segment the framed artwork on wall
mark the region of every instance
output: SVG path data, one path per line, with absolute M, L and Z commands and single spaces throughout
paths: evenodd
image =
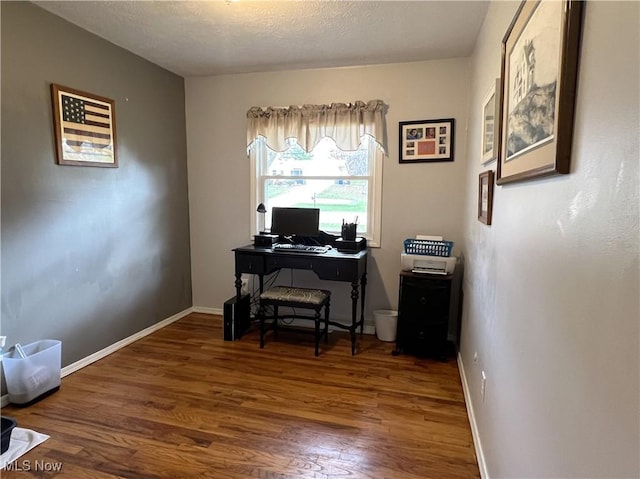
M 545 2 L 534 0 L 523 0 L 502 42 L 500 121 L 497 173 L 497 184 L 504 184 L 549 175 L 569 173 L 575 103 L 579 51 L 584 5 L 583 1 L 570 1 L 566 0 Z
M 484 98 L 482 104 L 482 126 L 481 149 L 481 163 L 485 164 L 496 159 L 497 154 L 498 136 L 498 131 L 499 105 L 500 105 L 499 96 L 501 91 L 500 86 L 500 79 L 498 78 L 493 83 Z
M 57 163 L 61 165 L 91 166 L 102 167 L 118 167 L 116 144 L 115 111 L 115 102 L 110 99 L 55 84 L 51 84 L 51 88 L 57 159 Z
M 440 119 L 438 120 L 408 121 L 399 123 L 399 163 L 432 162 L 437 162 L 454 161 L 454 119 Z
M 489 170 L 479 174 L 478 203 L 478 220 L 488 225 L 492 225 L 493 190 L 494 186 L 494 174 L 492 170 Z

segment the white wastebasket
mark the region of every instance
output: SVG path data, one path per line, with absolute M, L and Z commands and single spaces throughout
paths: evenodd
M 398 313 L 394 310 L 375 310 L 374 313 L 376 335 L 381 341 L 392 342 L 396 340 L 397 320 Z

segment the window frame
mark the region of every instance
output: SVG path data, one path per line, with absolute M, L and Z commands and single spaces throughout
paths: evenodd
M 384 150 L 373 138 L 367 135 L 365 141 L 369 141 L 368 149 L 369 155 L 369 176 L 344 176 L 340 178 L 352 180 L 368 179 L 369 183 L 367 207 L 367 216 L 369 233 L 363 236 L 367 239 L 367 247 L 380 247 L 381 238 L 382 194 L 382 180 L 383 160 L 385 156 Z M 265 203 L 264 179 L 274 175 L 265 175 L 261 170 L 264 163 L 261 156 L 266 153 L 266 141 L 260 136 L 249 149 L 250 169 L 251 173 L 250 184 L 250 204 L 252 205 L 250 217 L 250 228 L 252 237 L 262 229 L 266 228 L 266 225 L 259 225 L 265 215 L 259 215 L 256 210 L 258 204 Z M 309 176 L 302 176 L 307 179 L 335 179 L 335 175 L 325 176 Z M 278 179 L 299 179 L 299 176 L 285 175 L 278 175 Z

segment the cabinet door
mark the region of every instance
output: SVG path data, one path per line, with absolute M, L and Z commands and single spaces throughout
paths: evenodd
M 407 322 L 402 325 L 401 331 L 398 336 L 400 350 L 406 353 L 421 356 L 441 357 L 446 354 L 447 346 L 447 333 L 448 329 L 447 324 L 443 323 L 437 324 L 430 324 L 422 322 Z
M 433 323 L 448 323 L 449 317 L 450 289 L 450 281 L 433 279 L 409 278 L 402 278 L 401 283 L 400 296 L 400 312 L 403 316 L 405 320 Z

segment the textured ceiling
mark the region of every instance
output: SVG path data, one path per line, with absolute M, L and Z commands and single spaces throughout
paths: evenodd
M 390 1 L 283 0 L 263 1 L 241 0 L 221 1 L 35 1 L 37 5 L 97 35 L 181 76 L 197 76 L 308 68 L 333 67 L 416 61 L 470 56 L 489 3 L 482 1 Z

